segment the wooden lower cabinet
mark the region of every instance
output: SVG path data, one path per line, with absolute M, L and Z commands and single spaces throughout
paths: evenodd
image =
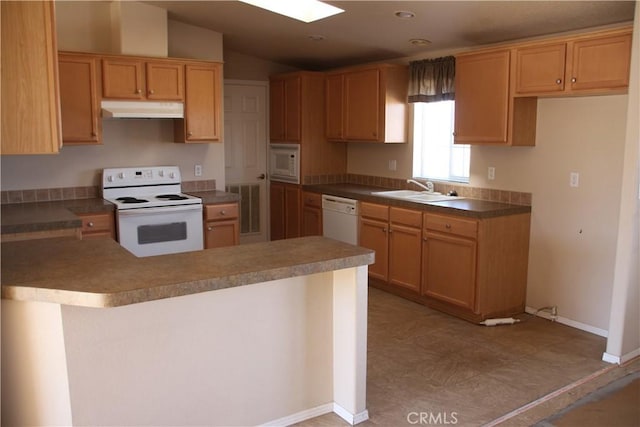
M 397 286 L 418 293 L 420 292 L 421 274 L 422 230 L 422 212 L 402 208 L 390 207 L 389 242 L 389 284 Z
M 524 312 L 526 292 L 530 222 L 530 213 L 479 219 L 469 218 L 452 215 L 425 213 L 423 220 L 422 286 L 421 293 L 425 303 L 431 307 L 477 323 L 487 318 L 506 317 Z
M 278 240 L 282 239 L 300 237 L 301 233 L 301 205 L 300 201 L 301 195 L 300 185 L 275 182 L 270 182 L 270 230 L 271 240 Z
M 506 317 L 524 312 L 526 292 L 530 223 L 530 213 L 486 218 L 474 218 L 448 214 L 427 212 L 361 201 L 359 224 L 359 245 L 375 251 L 375 263 L 369 266 L 369 283 L 373 286 L 436 309 L 473 322 L 479 322 L 487 318 Z
M 82 239 L 107 238 L 116 240 L 115 227 L 115 216 L 113 212 L 107 212 L 103 213 L 80 213 L 76 215 L 81 218 L 82 222 L 81 233 Z
M 209 204 L 204 206 L 204 248 L 207 249 L 220 247 L 231 246 L 239 244 L 239 211 L 237 203 L 229 203 L 225 204 Z
M 322 198 L 321 194 L 309 192 L 303 192 L 302 195 L 303 204 L 302 211 L 302 225 L 301 236 L 320 236 L 323 234 L 322 223 Z

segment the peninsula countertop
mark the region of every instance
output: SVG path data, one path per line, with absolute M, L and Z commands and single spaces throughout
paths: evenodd
M 390 189 L 358 184 L 317 184 L 315 185 L 304 185 L 303 189 L 307 191 L 354 199 L 367 202 L 377 203 L 437 213 L 457 215 L 475 218 L 486 218 L 527 213 L 531 213 L 531 206 L 511 204 L 463 197 L 451 200 L 422 203 L 385 197 L 374 194 L 379 191 L 386 191 Z
M 158 256 L 137 258 L 114 241 L 107 239 L 88 240 L 50 239 L 9 242 L 2 244 L 2 298 L 25 301 L 37 301 L 88 307 L 114 307 L 246 285 L 280 279 L 367 265 L 374 262 L 374 251 L 316 236 Z

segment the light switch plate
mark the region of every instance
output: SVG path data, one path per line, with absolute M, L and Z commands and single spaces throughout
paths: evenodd
M 570 175 L 570 187 L 579 187 L 579 173 L 577 172 L 571 172 Z
M 488 167 L 488 180 L 494 180 L 495 178 L 495 167 Z

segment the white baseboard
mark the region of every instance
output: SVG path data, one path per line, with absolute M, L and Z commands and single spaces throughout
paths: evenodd
M 261 423 L 261 427 L 277 427 L 288 426 L 294 424 L 313 418 L 329 413 L 334 412 L 334 403 L 326 403 L 328 404 L 321 405 L 314 408 L 309 409 L 275 420 L 262 424 Z
M 356 425 L 369 419 L 368 411 L 366 410 L 357 414 L 353 414 L 334 402 L 322 405 L 306 410 L 278 419 L 260 425 L 260 427 L 278 427 L 287 426 L 302 422 L 307 420 L 313 418 L 333 412 L 335 413 L 351 425 Z
M 608 338 L 608 331 L 606 330 L 589 325 L 566 318 L 559 316 L 555 319 L 556 322 L 597 335 L 603 337 Z M 552 320 L 551 315 L 547 312 L 540 312 L 536 314 L 537 309 L 527 306 L 524 310 L 529 314 L 536 315 L 536 316 L 544 318 L 548 320 Z
M 608 363 L 616 364 L 620 365 L 625 363 L 635 358 L 640 356 L 640 348 L 639 348 L 632 351 L 621 356 L 616 356 L 606 352 L 603 355 L 602 360 Z
M 369 419 L 368 413 L 367 409 L 357 414 L 352 414 L 348 411 L 339 405 L 334 402 L 333 405 L 333 412 L 335 413 L 347 422 L 352 425 L 356 425 Z

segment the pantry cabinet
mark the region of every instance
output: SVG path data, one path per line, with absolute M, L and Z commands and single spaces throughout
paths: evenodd
M 208 204 L 204 206 L 204 248 L 207 249 L 221 247 L 231 246 L 239 244 L 239 214 L 238 203 L 228 203 L 224 204 Z
M 339 141 L 379 142 L 384 143 L 403 143 L 407 141 L 407 105 L 408 67 L 385 64 L 378 65 L 358 67 L 342 70 L 329 72 L 325 78 L 326 96 L 325 106 L 326 114 L 325 133 L 328 139 Z
M 270 78 L 270 137 L 272 141 L 283 142 L 295 142 L 300 143 L 302 133 L 301 129 L 302 103 L 301 82 L 302 78 L 302 74 L 289 74 L 285 75 L 274 76 Z
M 54 3 L 47 1 L 1 1 L 0 5 L 1 25 L 1 91 L 1 131 L 0 154 L 47 154 L 59 152 L 62 143 L 60 121 L 58 74 Z
M 271 240 L 277 240 L 291 238 L 300 237 L 301 232 L 300 228 L 301 224 L 301 190 L 299 185 L 276 182 L 270 182 L 270 228 Z
M 322 198 L 321 194 L 310 192 L 303 192 L 302 195 L 303 204 L 302 209 L 302 229 L 301 236 L 320 236 L 323 234 L 322 223 Z
M 184 119 L 179 119 L 174 128 L 176 142 L 221 142 L 223 137 L 222 104 L 222 65 L 218 63 L 190 63 L 185 66 L 185 94 Z
M 527 95 L 548 96 L 564 94 L 571 95 L 622 93 L 627 91 L 629 80 L 631 45 L 631 30 L 624 29 L 589 35 L 578 36 L 553 43 L 539 43 L 516 48 L 514 70 L 515 96 Z
M 80 144 L 100 144 L 102 133 L 102 121 L 99 114 L 100 110 L 100 102 L 98 84 L 99 59 L 93 55 L 66 53 L 58 54 L 62 132 L 63 144 L 73 145 Z
M 182 62 L 157 60 L 149 61 L 142 58 L 114 57 L 104 57 L 102 61 L 102 76 L 103 97 L 107 99 L 167 101 L 182 101 L 184 97 L 184 66 Z
M 115 217 L 113 212 L 105 212 L 103 213 L 80 213 L 76 214 L 82 220 L 81 233 L 82 239 L 87 239 L 106 238 L 116 240 L 115 228 Z

